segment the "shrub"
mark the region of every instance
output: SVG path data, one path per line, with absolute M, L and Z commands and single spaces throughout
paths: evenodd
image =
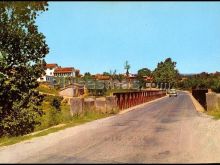
M 60 107 L 61 103 L 59 99 L 55 98 L 54 98 L 51 104 L 57 111 L 60 111 Z
M 213 80 L 211 87 L 212 91 L 217 92 L 215 93 L 220 93 L 220 82 L 217 78 L 216 80 Z

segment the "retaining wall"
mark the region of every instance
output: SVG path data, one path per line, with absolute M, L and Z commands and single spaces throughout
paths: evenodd
M 114 96 L 107 96 L 109 97 L 95 98 L 84 98 L 86 99 L 75 97 L 77 98 L 71 98 L 70 101 L 70 107 L 71 115 L 73 116 L 75 114 L 80 114 L 84 112 L 86 110 L 93 110 L 98 111 L 104 113 L 111 113 L 113 109 L 114 110 L 117 109 L 117 104 L 116 97 Z
M 212 92 L 210 93 L 206 93 L 206 99 L 207 109 L 208 111 L 213 110 L 220 110 L 220 94 L 219 94 Z

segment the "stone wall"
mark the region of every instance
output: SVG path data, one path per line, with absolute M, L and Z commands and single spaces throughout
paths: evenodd
M 117 105 L 117 100 L 115 96 L 114 97 L 110 96 L 107 96 L 106 99 L 106 109 L 107 111 L 111 111 L 118 108 Z
M 209 92 L 211 93 L 206 93 L 206 97 L 207 109 L 208 111 L 213 110 L 220 110 L 220 94 L 215 93 L 213 92 Z
M 95 110 L 99 112 L 106 113 L 111 113 L 112 111 L 117 109 L 117 101 L 115 96 L 106 96 L 108 97 L 96 98 L 84 98 L 86 99 L 75 97 L 70 99 L 70 105 L 71 115 L 83 113 L 86 110 Z
M 92 98 L 86 98 L 88 99 L 84 99 L 84 110 L 96 109 L 95 108 L 95 100 Z
M 70 112 L 72 116 L 76 114 L 81 114 L 82 113 L 84 108 L 83 109 L 84 105 L 84 99 L 82 98 L 74 98 L 70 99 Z
M 96 98 L 95 100 L 95 104 L 96 110 L 101 112 L 106 113 L 107 112 L 106 109 L 106 98 L 104 97 L 100 98 Z

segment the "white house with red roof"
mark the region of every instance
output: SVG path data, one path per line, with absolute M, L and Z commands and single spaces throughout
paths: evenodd
M 54 78 L 54 73 L 55 69 L 59 67 L 57 64 L 53 63 L 51 64 L 46 64 L 45 68 L 45 72 L 46 74 L 39 78 L 38 79 L 37 81 L 42 82 L 52 82 Z
M 76 70 L 72 67 L 65 67 L 61 68 L 63 67 L 59 67 L 55 69 L 54 72 L 54 76 L 57 77 L 75 77 L 75 74 Z
M 78 75 L 80 72 L 80 70 L 76 69 L 73 67 L 61 67 L 56 64 L 56 63 L 52 63 L 50 64 L 46 64 L 45 69 L 45 73 L 47 73 L 43 76 L 37 79 L 39 80 L 36 81 L 43 82 L 52 82 L 54 81 L 54 77 L 75 77 L 77 73 Z

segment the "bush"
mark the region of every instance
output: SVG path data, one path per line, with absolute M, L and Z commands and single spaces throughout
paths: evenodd
M 48 128 L 52 126 L 60 124 L 66 122 L 70 121 L 72 118 L 70 114 L 70 108 L 68 104 L 66 103 L 61 103 L 62 97 L 54 96 L 46 96 L 43 103 L 42 108 L 44 112 L 44 115 L 37 120 L 41 123 L 41 124 L 35 128 L 35 132 L 36 131 Z
M 217 78 L 216 80 L 213 80 L 211 87 L 212 91 L 217 92 L 215 93 L 220 93 L 220 82 Z
M 57 111 L 61 111 L 60 110 L 61 101 L 59 99 L 55 98 L 54 98 L 51 104 Z
M 60 123 L 61 121 L 60 117 L 61 119 L 61 112 L 60 111 L 56 111 L 58 110 L 54 108 L 51 108 L 48 113 L 48 127 L 56 125 Z

